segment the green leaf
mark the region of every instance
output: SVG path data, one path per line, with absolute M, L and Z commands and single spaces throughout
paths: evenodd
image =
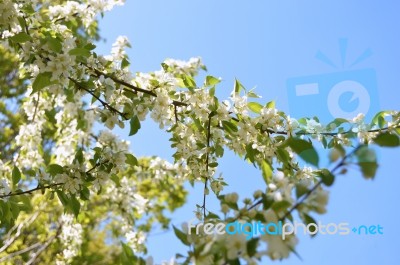
M 266 106 L 268 108 L 273 108 L 271 109 L 275 108 L 275 101 L 271 101 L 267 103 Z
M 121 60 L 121 68 L 123 69 L 129 66 L 130 64 L 130 63 L 126 58 L 123 58 L 122 62 Z
M 178 229 L 174 226 L 173 225 L 174 232 L 177 237 L 184 245 L 188 246 L 191 244 L 188 241 L 187 236 L 186 234 Z
M 137 116 L 134 116 L 130 121 L 130 131 L 129 136 L 136 134 L 141 127 L 140 122 Z
M 50 77 L 51 79 L 51 74 L 46 72 L 47 73 L 39 73 L 35 79 L 32 85 L 33 92 L 36 92 L 47 86 L 48 86 L 51 84 Z
M 390 134 L 389 132 L 385 132 L 378 135 L 374 140 L 374 142 L 380 146 L 387 147 L 396 147 L 400 145 L 400 141 L 399 136 L 398 136 L 394 134 Z
M 82 186 L 80 193 L 80 198 L 83 200 L 89 200 L 90 196 L 90 191 L 86 186 Z
M 138 161 L 136 157 L 131 154 L 125 154 L 126 158 L 126 163 L 132 166 L 136 166 L 138 165 Z
M 272 176 L 272 168 L 270 164 L 267 161 L 263 160 L 260 166 L 261 166 L 262 174 L 264 180 L 266 184 L 269 184 Z
M 192 89 L 196 88 L 196 84 L 194 79 L 191 76 L 187 75 L 182 75 L 182 77 L 181 77 L 185 86 Z
M 82 148 L 78 148 L 80 149 L 76 152 L 74 160 L 77 161 L 81 164 L 82 164 L 84 160 L 83 156 L 83 152 Z
M 362 173 L 364 178 L 368 179 L 372 179 L 375 177 L 378 166 L 379 165 L 375 162 L 359 162 L 358 165 L 360 166 L 361 170 Z
M 206 76 L 205 85 L 206 86 L 213 86 L 221 82 L 221 80 L 220 79 L 213 76 Z
M 291 206 L 291 203 L 289 201 L 283 200 L 281 201 L 277 201 L 273 203 L 272 208 L 274 211 L 279 212 L 285 210 Z
M 238 131 L 238 129 L 236 125 L 231 122 L 227 121 L 222 121 L 223 129 L 232 134 Z
M 295 138 L 291 138 L 287 141 L 292 150 L 297 154 L 306 162 L 318 167 L 319 161 L 319 157 L 311 142 L 306 141 L 301 139 Z
M 252 144 L 251 143 L 246 145 L 246 153 L 245 160 L 246 158 L 250 160 L 250 162 L 254 163 L 255 159 L 255 151 L 252 147 Z
M 47 38 L 47 44 L 49 48 L 53 51 L 57 53 L 60 53 L 62 49 L 62 45 L 60 40 L 56 38 L 48 37 Z
M 328 129 L 332 129 L 334 125 L 335 129 L 336 128 L 343 124 L 344 123 L 348 123 L 348 120 L 341 118 L 336 118 L 336 119 L 329 123 L 327 126 Z
M 55 176 L 55 175 L 64 173 L 64 168 L 61 166 L 57 164 L 52 164 L 48 166 L 47 170 L 50 175 Z
M 252 98 L 261 98 L 261 96 L 260 96 L 254 92 L 250 91 L 247 93 L 247 97 Z
M 317 172 L 317 176 L 319 176 L 324 184 L 328 186 L 331 186 L 333 184 L 335 176 L 334 178 L 334 176 L 330 171 L 326 169 L 323 169 Z
M 302 184 L 303 183 L 300 183 L 296 184 L 296 197 L 299 198 L 308 192 L 309 192 L 309 190 L 306 185 Z
M 218 163 L 216 162 L 211 162 L 213 163 L 209 163 L 209 167 L 214 168 L 218 166 Z
M 120 264 L 123 265 L 140 265 L 145 264 L 143 260 L 142 259 L 138 259 L 134 254 L 132 249 L 126 244 L 122 242 L 121 241 L 122 251 L 120 257 Z
M 217 157 L 222 157 L 224 154 L 224 150 L 222 146 L 220 145 L 216 145 L 215 149 L 215 153 Z
M 72 196 L 71 197 L 69 201 L 69 206 L 75 216 L 76 217 L 77 217 L 80 211 L 80 206 L 81 206 L 79 201 L 76 197 Z
M 209 212 L 206 217 L 206 219 L 220 219 L 218 220 L 222 219 L 216 214 L 212 212 Z
M 69 51 L 69 55 L 77 56 L 90 57 L 91 53 L 88 49 L 82 48 L 74 48 Z
M 89 43 L 85 45 L 84 48 L 88 50 L 94 50 L 96 47 L 97 46 L 92 43 Z
M 228 263 L 230 265 L 241 265 L 241 264 L 239 259 L 235 259 L 233 260 L 229 260 Z
M 28 34 L 24 32 L 21 32 L 9 38 L 14 42 L 17 43 L 23 43 L 32 39 L 32 37 L 28 35 Z
M 58 197 L 60 201 L 63 205 L 65 207 L 69 206 L 68 205 L 68 198 L 65 193 L 59 190 L 56 191 Z
M 253 238 L 247 242 L 247 253 L 250 257 L 254 256 L 257 252 L 257 249 L 259 238 Z
M 14 166 L 13 170 L 12 171 L 12 179 L 13 185 L 17 185 L 21 178 L 21 174 L 19 169 L 17 168 L 19 167 Z
M 244 86 L 241 84 L 239 80 L 235 79 L 235 83 L 234 88 L 235 95 L 239 95 L 242 89 L 246 90 L 245 89 Z
M 373 118 L 371 123 L 372 127 L 373 125 L 377 125 L 380 127 L 378 128 L 383 128 L 386 123 L 385 118 L 384 118 L 387 113 L 387 111 L 381 111 L 377 113 Z
M 314 230 L 316 230 L 317 224 L 314 218 L 305 213 L 302 213 L 303 220 L 306 225 L 312 224 L 316 224 L 313 226 L 308 227 L 310 228 L 310 232 L 318 232 Z M 311 237 L 315 236 L 317 233 L 313 234 L 312 233 Z
M 260 114 L 261 110 L 263 107 L 262 105 L 256 102 L 250 102 L 246 105 L 248 105 L 249 109 L 253 111 L 255 113 Z
M 358 164 L 365 179 L 372 179 L 375 177 L 376 171 L 378 167 L 375 151 L 372 149 L 368 148 L 368 146 L 362 146 L 357 150 L 355 154 L 356 154 L 358 160 Z

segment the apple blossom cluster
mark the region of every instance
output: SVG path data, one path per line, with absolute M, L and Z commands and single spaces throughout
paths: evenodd
M 111 201 L 120 207 L 122 212 L 125 212 L 129 214 L 133 212 L 137 212 L 139 214 L 145 213 L 148 202 L 147 199 L 142 197 L 136 190 L 134 181 L 125 177 L 120 180 L 121 184 L 119 188 L 117 185 L 110 185 L 107 189 L 106 194 L 110 201 Z
M 57 258 L 56 264 L 59 265 L 68 264 L 73 258 L 79 254 L 81 243 L 82 245 L 82 236 L 83 230 L 81 224 L 76 222 L 74 216 L 70 214 L 63 214 L 60 219 L 61 231 L 59 238 L 64 248 L 61 254 Z
M 136 253 L 144 252 L 145 248 L 146 236 L 144 232 L 142 231 L 132 231 L 132 228 L 129 228 L 129 226 L 124 226 L 121 231 L 125 234 L 126 242 L 127 240 L 127 245 Z
M 85 146 L 89 145 L 89 133 L 91 132 L 93 124 L 95 120 L 95 113 L 88 111 L 82 111 L 83 103 L 81 100 L 81 94 L 79 91 L 68 101 L 65 95 L 59 96 L 55 99 L 55 107 L 59 109 L 55 116 L 55 119 L 57 123 L 57 129 L 56 133 L 57 141 L 53 147 L 55 156 L 55 163 L 63 166 L 65 165 L 72 164 L 76 150 L 79 144 Z M 78 122 L 86 124 L 84 126 L 78 126 Z M 87 158 L 89 154 L 85 153 Z
M 11 184 L 9 180 L 9 176 L 11 172 L 11 169 L 9 165 L 3 163 L 3 162 L 0 158 L 0 195 L 5 194 L 9 194 L 11 191 Z
M 166 59 L 163 63 L 168 66 L 169 70 L 176 75 L 183 74 L 194 76 L 197 74 L 200 69 L 205 69 L 205 67 L 203 63 L 202 62 L 200 57 L 195 57 L 191 58 L 187 61 L 178 60 L 169 58 L 170 59 Z
M 119 36 L 113 44 L 112 47 L 111 54 L 111 58 L 109 57 L 105 57 L 109 60 L 115 62 L 122 61 L 127 55 L 125 50 L 127 47 L 131 47 L 127 37 L 125 36 Z
M 65 1 L 65 3 L 61 5 L 53 5 L 49 7 L 49 13 L 50 19 L 55 20 L 63 19 L 68 20 L 75 16 L 76 16 L 82 19 L 82 22 L 85 27 L 89 27 L 96 19 L 96 14 L 102 13 L 106 11 L 110 11 L 114 6 L 119 5 L 123 5 L 125 1 L 123 0 L 89 0 L 84 3 L 80 3 L 75 1 Z
M 14 1 L 8 0 L 4 0 L 0 2 L 0 11 L 2 15 L 1 14 L 0 21 L 0 28 L 2 32 L 1 37 L 9 37 L 9 33 L 8 29 L 10 28 L 14 30 L 17 25 L 18 10 L 18 6 Z
M 260 255 L 265 254 L 273 260 L 280 260 L 288 257 L 297 244 L 298 240 L 293 233 L 283 240 L 280 236 L 272 235 L 267 233 L 261 236 L 261 240 L 267 242 L 267 250 L 264 252 L 259 252 Z M 278 223 L 279 219 L 277 215 L 274 211 L 270 209 L 265 212 L 264 217 L 268 222 Z
M 39 95 L 41 94 L 32 95 L 32 90 L 28 89 L 26 93 L 26 100 L 22 107 L 27 117 L 27 123 L 20 126 L 19 133 L 15 139 L 16 144 L 20 147 L 20 153 L 14 158 L 17 165 L 24 167 L 30 167 L 34 168 L 37 167 L 44 162 L 44 161 L 39 149 L 42 144 L 42 131 L 46 121 L 45 111 L 50 110 L 52 107 L 50 101 L 45 97 Z

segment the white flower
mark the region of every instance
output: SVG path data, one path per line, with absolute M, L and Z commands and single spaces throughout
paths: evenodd
M 246 250 L 246 237 L 244 234 L 240 234 L 236 233 L 237 234 L 227 236 L 226 240 L 227 258 L 231 260 L 235 259 L 240 255 L 241 255 L 245 254 Z
M 141 252 L 145 249 L 144 244 L 146 240 L 146 235 L 141 231 L 135 232 L 137 231 L 129 231 L 125 233 L 125 237 L 129 246 L 131 247 L 134 252 Z
M 79 249 L 82 242 L 82 236 L 83 230 L 81 224 L 75 223 L 73 215 L 69 214 L 63 214 L 60 219 L 61 219 L 61 223 L 62 227 L 61 233 L 59 237 L 64 249 L 62 253 L 63 260 L 60 260 L 60 262 L 64 261 L 68 262 L 74 257 L 78 255 Z
M 225 196 L 225 201 L 229 203 L 237 203 L 239 197 L 237 193 L 235 192 L 227 194 Z
M 307 119 L 307 122 L 305 128 L 306 131 L 312 133 L 320 133 L 324 131 L 324 128 L 320 123 L 313 119 Z
M 359 113 L 357 116 L 352 119 L 353 123 L 355 123 L 359 124 L 363 122 L 365 117 L 366 116 L 362 113 Z
M 3 195 L 9 194 L 11 191 L 9 180 L 5 178 L 2 178 L 0 181 L 0 194 Z
M 265 241 L 267 244 L 267 255 L 273 260 L 279 259 L 283 259 L 288 257 L 291 251 L 297 243 L 297 238 L 293 235 L 287 235 L 284 241 L 281 236 L 282 235 L 277 234 L 277 235 L 266 233 L 261 236 L 261 240 Z M 277 225 L 278 220 L 277 216 L 273 210 L 267 210 L 264 215 L 264 216 L 268 223 L 276 223 Z
M 128 47 L 130 47 L 130 44 L 127 37 L 125 36 L 119 36 L 113 44 L 112 47 L 111 53 L 113 57 L 114 60 L 119 61 L 125 58 L 126 56 L 125 48 Z
M 307 198 L 306 203 L 306 204 L 313 208 L 316 212 L 322 214 L 326 212 L 326 206 L 328 202 L 329 196 L 329 192 L 320 187 L 319 187 Z

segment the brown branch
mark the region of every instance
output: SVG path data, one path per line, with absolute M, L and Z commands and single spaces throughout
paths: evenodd
M 8 247 L 15 242 L 15 240 L 19 237 L 24 226 L 30 225 L 31 223 L 35 221 L 38 216 L 40 212 L 41 211 L 36 211 L 34 214 L 27 219 L 22 222 L 17 226 L 18 225 L 13 226 L 9 231 L 5 237 L 9 239 L 3 240 L 3 245 L 0 249 L 0 253 L 6 250 L 7 250 Z M 11 235 L 15 229 L 16 230 L 17 230 L 15 234 L 12 237 Z
M 42 243 L 38 242 L 34 244 L 21 250 L 13 252 L 4 257 L 0 259 L 0 263 L 5 261 L 11 259 L 16 256 L 30 251 L 40 246 L 41 244 Z
M 300 200 L 299 200 L 286 212 L 282 218 L 280 218 L 280 221 L 282 221 L 287 217 L 305 201 L 323 182 L 321 178 L 307 193 L 306 193 L 302 196 Z M 332 174 L 340 168 L 345 165 L 346 160 L 356 152 L 363 146 L 359 145 L 349 153 L 343 157 L 339 163 L 330 171 Z M 253 209 L 259 205 L 262 204 L 263 200 L 264 199 L 260 199 L 257 201 L 246 210 L 249 211 Z
M 32 119 L 32 122 L 36 121 L 35 120 L 35 119 L 37 112 L 38 107 L 40 98 L 40 91 L 38 91 L 37 95 L 37 99 L 35 103 L 35 107 L 34 112 Z
M 203 207 L 204 221 L 206 217 L 206 198 L 207 194 L 206 191 L 208 188 L 208 183 L 209 175 L 208 177 L 209 165 L 209 152 L 211 133 L 211 120 L 213 115 L 210 112 L 209 116 L 207 128 L 207 144 L 206 163 L 206 173 L 204 187 L 203 200 L 203 202 L 202 209 Z
M 134 93 L 141 92 L 150 96 L 157 97 L 156 93 L 150 90 L 140 88 L 132 84 L 126 82 L 112 75 L 103 72 L 97 69 L 91 67 L 84 63 L 81 63 L 96 74 L 95 77 L 99 77 L 103 75 L 104 77 L 109 78 L 115 82 L 128 88 L 132 89 L 133 90 L 125 89 L 123 90 Z M 188 106 L 188 104 L 184 102 L 173 100 L 172 104 L 176 106 Z
M 122 113 L 122 112 L 113 107 L 109 104 L 103 100 L 98 96 L 90 90 L 86 88 L 82 85 L 76 80 L 70 77 L 68 79 L 72 81 L 78 88 L 84 90 L 94 97 L 97 100 L 103 105 L 103 107 L 113 112 L 117 113 L 122 116 L 125 120 L 128 120 L 126 113 Z
M 62 224 L 63 226 L 62 222 L 57 229 L 56 234 L 55 234 L 48 239 L 42 246 L 32 257 L 26 264 L 26 265 L 30 265 L 33 264 L 43 251 L 47 249 L 50 245 L 60 234 L 62 230 Z
M 29 190 L 16 192 L 11 192 L 8 194 L 6 194 L 0 195 L 0 199 L 8 197 L 26 194 L 30 194 L 35 191 L 39 190 L 52 188 L 58 186 L 65 184 L 63 183 L 53 183 L 55 184 L 51 184 L 43 186 L 38 186 L 35 188 Z M 105 161 L 97 163 L 91 168 L 87 171 L 86 170 L 86 174 L 90 173 L 91 172 L 98 167 L 108 162 L 108 160 L 105 160 Z
M 303 204 L 306 199 L 323 183 L 322 179 L 320 179 L 307 193 L 303 195 L 303 197 L 292 206 L 284 215 L 280 220 L 282 221 L 287 217 L 296 209 L 302 204 Z M 362 145 L 359 145 L 349 153 L 344 156 L 341 160 L 331 171 L 332 174 L 340 168 L 345 165 L 347 159 L 350 157 L 362 147 Z
M 35 188 L 28 190 L 15 192 L 11 192 L 7 194 L 0 195 L 0 199 L 8 197 L 20 195 L 27 194 L 31 194 L 31 193 L 36 191 L 39 190 L 52 188 L 61 185 L 65 184 L 63 183 L 54 183 L 56 184 L 52 184 L 43 186 L 38 186 Z

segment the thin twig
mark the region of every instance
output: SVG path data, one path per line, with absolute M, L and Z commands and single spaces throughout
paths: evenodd
M 300 200 L 295 203 L 284 215 L 280 220 L 282 221 L 283 220 L 287 217 L 305 201 L 323 182 L 321 178 L 307 193 L 306 193 L 302 196 Z M 356 152 L 363 145 L 359 145 L 349 153 L 342 158 L 341 160 L 331 171 L 332 175 L 335 172 L 344 165 L 345 165 L 346 160 Z M 252 205 L 246 210 L 249 211 L 253 209 L 259 205 L 263 202 L 263 199 L 259 199 Z
M 156 93 L 150 90 L 140 88 L 132 84 L 126 82 L 112 75 L 103 72 L 97 69 L 91 67 L 84 63 L 81 63 L 96 74 L 96 77 L 99 77 L 103 75 L 104 77 L 109 78 L 115 82 L 128 88 L 133 89 L 131 90 L 123 89 L 126 91 L 135 93 L 140 92 L 154 97 L 158 97 Z M 173 99 L 172 104 L 176 106 L 188 106 L 188 104 L 184 102 L 174 100 Z
M 24 226 L 28 226 L 35 221 L 38 216 L 40 212 L 41 211 L 36 211 L 34 214 L 22 222 L 17 226 L 18 225 L 13 226 L 7 234 L 5 238 L 8 238 L 5 240 L 3 240 L 3 245 L 0 249 L 0 253 L 1 253 L 6 250 L 7 250 L 8 247 L 15 242 L 15 240 L 19 237 Z M 17 230 L 15 234 L 12 237 L 11 235 L 15 229 L 16 230 Z
M 16 256 L 30 251 L 40 246 L 41 244 L 42 243 L 38 242 L 34 244 L 21 250 L 13 252 L 4 257 L 0 259 L 0 263 L 5 261 L 11 259 Z
M 321 178 L 307 193 L 303 195 L 301 199 L 294 204 L 289 210 L 289 211 L 285 213 L 283 217 L 279 219 L 283 220 L 287 217 L 305 201 L 323 182 Z M 347 159 L 350 157 L 361 148 L 362 145 L 359 145 L 349 153 L 344 156 L 341 160 L 331 171 L 332 175 L 333 174 L 340 168 L 345 165 Z
M 178 106 L 174 105 L 174 111 L 175 121 L 177 125 L 178 123 L 178 118 L 177 107 Z
M 52 242 L 58 237 L 62 230 L 62 225 L 61 223 L 57 229 L 56 234 L 55 234 L 48 239 L 43 245 L 32 257 L 26 264 L 27 265 L 29 265 L 34 264 L 34 263 L 36 260 L 45 249 L 49 247 Z
M 39 190 L 52 188 L 61 185 L 65 184 L 63 183 L 56 183 L 52 184 L 43 186 L 38 186 L 35 188 L 28 190 L 15 192 L 11 192 L 7 194 L 0 195 L 0 199 L 13 196 L 21 195 L 25 194 L 29 194 L 35 191 Z
M 208 188 L 208 186 L 207 188 L 209 176 L 208 177 L 209 165 L 209 152 L 211 133 L 211 120 L 212 116 L 210 112 L 209 116 L 207 128 L 207 144 L 206 163 L 206 173 L 204 187 L 203 202 L 202 209 L 203 207 L 204 221 L 206 217 L 206 198 L 207 194 L 206 192 Z
M 38 107 L 40 98 L 40 91 L 38 91 L 37 95 L 37 99 L 35 103 L 34 113 L 32 118 L 32 122 L 36 121 L 35 120 L 35 119 L 37 112 Z
M 82 85 L 76 80 L 70 77 L 69 76 L 69 80 L 70 80 L 77 86 L 81 89 L 85 90 L 87 92 L 91 95 L 97 100 L 106 108 L 113 112 L 117 113 L 123 117 L 126 121 L 128 119 L 125 113 L 123 113 L 115 108 L 113 107 L 109 104 L 103 100 L 98 96 L 90 90 L 86 88 Z

